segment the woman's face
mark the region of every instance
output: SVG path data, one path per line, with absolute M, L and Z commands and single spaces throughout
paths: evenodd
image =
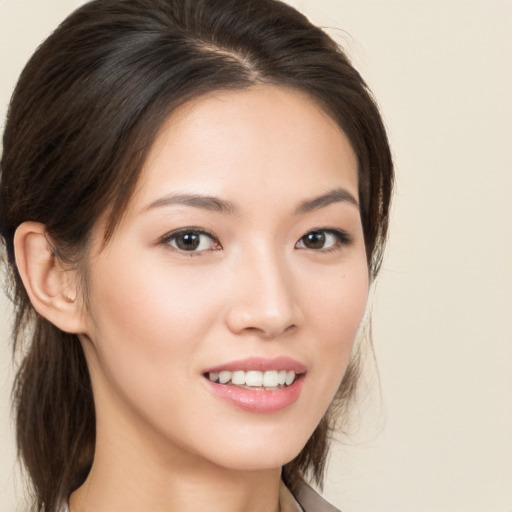
M 285 88 L 262 86 L 236 92 L 217 92 L 189 102 L 171 114 L 154 143 L 135 194 L 116 233 L 102 250 L 103 225 L 96 226 L 89 262 L 89 307 L 86 313 L 83 341 L 93 382 L 98 420 L 98 439 L 124 440 L 125 451 L 136 446 L 172 462 L 194 460 L 240 470 L 276 468 L 292 459 L 300 451 L 326 411 L 346 370 L 357 329 L 365 310 L 368 288 L 368 271 L 358 201 L 357 161 L 348 141 L 336 123 L 303 94 Z

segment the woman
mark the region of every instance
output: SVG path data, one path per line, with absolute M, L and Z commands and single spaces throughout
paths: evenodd
M 333 41 L 289 6 L 273 0 L 95 0 L 73 13 L 37 51 L 24 69 L 12 99 L 4 137 L 0 199 L 1 232 L 6 246 L 17 312 L 14 335 L 16 345 L 24 344 L 24 357 L 15 385 L 18 450 L 34 486 L 34 510 L 106 511 L 285 510 L 334 510 L 304 483 L 309 478 L 321 485 L 331 430 L 353 396 L 357 374 L 357 351 L 352 348 L 365 308 L 369 285 L 377 275 L 386 233 L 392 182 L 392 162 L 383 123 L 365 84 Z

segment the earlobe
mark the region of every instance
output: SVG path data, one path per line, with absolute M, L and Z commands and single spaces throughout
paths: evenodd
M 49 241 L 44 224 L 33 222 L 24 222 L 17 229 L 14 238 L 15 259 L 17 268 L 31 302 L 37 312 L 65 332 L 80 334 L 85 331 L 84 317 L 80 299 L 78 301 L 76 271 L 65 269 L 60 260 L 56 257 Z

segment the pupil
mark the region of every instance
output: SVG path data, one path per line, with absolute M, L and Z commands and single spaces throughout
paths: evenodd
M 312 232 L 308 234 L 307 234 L 305 238 L 305 243 L 306 247 L 316 249 L 322 249 L 325 243 L 325 234 L 321 232 Z
M 200 243 L 200 237 L 198 234 L 190 233 L 177 238 L 176 243 L 180 249 L 188 251 L 192 250 L 197 249 Z

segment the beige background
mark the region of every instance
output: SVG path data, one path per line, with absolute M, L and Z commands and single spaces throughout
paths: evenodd
M 332 455 L 325 495 L 346 512 L 512 512 L 512 42 L 512 2 L 487 0 L 383 0 L 377 1 L 301 0 L 291 2 L 324 26 L 339 27 L 331 32 L 345 47 L 377 96 L 388 126 L 396 160 L 398 178 L 389 251 L 374 298 L 374 337 L 381 382 L 382 401 L 379 405 L 374 372 L 367 378 L 367 391 L 356 412 L 361 426 L 351 441 L 337 447 Z M 0 117 L 4 117 L 9 95 L 23 64 L 39 42 L 80 1 L 64 0 L 0 0 Z M 8 399 L 12 376 L 8 343 L 9 305 L 0 298 L 0 512 L 15 511 L 15 487 L 20 498 L 23 486 L 16 475 Z

